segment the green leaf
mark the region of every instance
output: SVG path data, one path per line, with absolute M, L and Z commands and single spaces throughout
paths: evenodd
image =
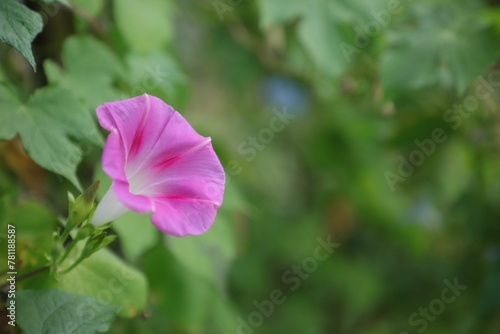
M 211 229 L 202 235 L 196 236 L 189 236 L 181 238 L 170 237 L 166 237 L 166 245 L 178 260 L 181 263 L 194 273 L 214 284 L 222 290 L 225 285 L 228 271 L 230 265 L 236 256 L 236 247 L 235 234 L 227 220 L 222 216 L 218 216 L 216 221 Z
M 145 93 L 151 94 L 163 99 L 173 106 L 177 108 L 186 100 L 187 94 L 188 79 L 182 70 L 180 65 L 170 54 L 160 51 L 155 51 L 147 54 L 142 54 L 135 52 L 128 53 L 126 57 L 128 80 L 130 87 L 130 96 L 136 96 Z
M 438 175 L 437 180 L 437 188 L 435 192 L 444 203 L 448 204 L 452 203 L 460 198 L 470 185 L 473 178 L 473 172 L 474 168 L 473 159 L 471 155 L 471 151 L 467 146 L 462 143 L 454 141 L 450 141 L 446 146 L 441 148 L 441 160 L 436 169 Z
M 258 0 L 261 14 L 261 27 L 266 29 L 274 25 L 278 25 L 297 20 L 297 38 L 318 70 L 328 77 L 337 78 L 347 70 L 353 55 L 360 52 L 350 52 L 355 48 L 353 44 L 355 35 L 353 25 L 373 20 L 371 11 L 384 9 L 388 4 L 382 0 L 370 1 L 362 0 L 333 2 L 328 0 L 313 0 L 308 2 L 297 0 L 290 1 L 284 0 Z
M 21 53 L 29 62 L 35 70 L 36 64 L 31 49 L 31 43 L 37 34 L 42 30 L 43 24 L 41 16 L 37 13 L 29 9 L 24 5 L 15 0 L 2 0 L 0 3 L 0 40 L 11 46 Z
M 422 88 L 440 84 L 444 86 L 452 84 L 459 93 L 463 92 L 475 78 L 481 74 L 492 64 L 498 56 L 499 48 L 498 40 L 490 27 L 479 19 L 481 12 L 476 3 L 469 6 L 460 6 L 452 1 L 447 1 L 436 4 L 428 2 L 415 4 L 415 8 L 387 35 L 388 46 L 381 59 L 381 71 L 382 81 L 387 91 L 395 92 Z
M 172 39 L 173 33 L 173 27 L 172 23 L 173 19 L 173 4 L 171 1 L 157 0 L 146 0 L 139 2 L 132 0 L 121 0 L 115 2 L 113 6 L 113 12 L 117 27 L 126 42 L 130 48 L 137 51 L 146 52 L 162 49 Z M 130 24 L 133 22 L 140 22 L 140 24 Z
M 74 5 L 82 8 L 92 15 L 98 15 L 103 9 L 105 4 L 105 0 L 71 0 Z
M 271 0 L 260 0 L 259 3 L 262 19 L 260 24 L 265 28 L 277 24 L 281 24 L 292 19 L 300 19 L 297 29 L 297 35 L 299 40 L 308 53 L 317 68 L 334 77 L 340 76 L 348 66 L 348 59 L 345 57 L 341 47 L 341 43 L 344 38 L 341 28 L 335 21 L 336 4 L 326 0 L 315 0 L 307 2 L 301 1 Z
M 329 8 L 329 20 L 357 23 L 362 22 L 366 22 L 373 19 L 372 11 L 379 11 L 387 8 L 388 4 L 386 0 L 339 0 L 334 3 L 335 7 L 329 6 L 332 1 L 324 0 L 315 0 L 308 2 L 297 0 L 258 0 L 261 14 L 261 26 L 268 27 L 278 24 L 283 24 L 295 19 L 305 18 L 305 16 L 311 16 L 306 19 L 312 19 L 319 13 L 315 7 L 311 8 L 310 5 L 317 6 L 327 6 L 323 8 Z
M 151 286 L 152 306 L 159 309 L 158 313 L 165 314 L 165 323 L 173 323 L 189 332 L 225 333 L 233 331 L 236 327 L 237 314 L 228 299 L 225 291 L 221 293 L 212 283 L 196 275 L 193 275 L 191 270 L 180 263 L 159 243 L 154 249 L 145 256 L 144 264 Z M 216 329 L 208 328 L 210 322 Z
M 57 281 L 46 272 L 26 281 L 26 288 L 30 289 L 43 290 L 57 289 L 100 299 L 108 304 L 121 307 L 119 314 L 126 317 L 132 317 L 137 315 L 145 308 L 148 290 L 146 277 L 141 272 L 127 264 L 107 249 L 101 249 L 83 261 L 74 269 L 66 274 L 58 276 Z
M 59 3 L 66 4 L 70 5 L 69 4 L 68 0 L 30 0 L 33 1 L 37 2 L 52 3 Z
M 298 37 L 301 42 L 309 53 L 313 61 L 319 69 L 334 77 L 340 76 L 345 71 L 348 66 L 348 62 L 344 54 L 340 45 L 344 38 L 340 29 L 333 19 L 332 14 L 333 9 L 328 2 L 321 1 L 314 1 L 308 7 L 305 21 L 299 26 L 298 33 Z
M 52 234 L 57 222 L 55 215 L 51 212 L 42 204 L 35 202 L 25 202 L 14 208 L 9 216 L 9 224 L 14 225 L 16 232 L 16 247 L 22 252 L 18 252 L 18 260 L 17 265 L 19 270 L 27 271 L 31 269 L 39 268 L 47 264 L 47 259 L 44 254 L 50 254 L 52 243 Z
M 105 102 L 119 99 L 123 97 L 120 93 L 114 86 L 114 82 L 120 77 L 124 76 L 124 69 L 119 59 L 108 47 L 98 40 L 91 36 L 87 35 L 78 35 L 70 37 L 66 40 L 63 47 L 62 56 L 64 66 L 64 70 L 59 67 L 55 62 L 48 60 L 44 62 L 44 68 L 50 83 L 56 83 L 68 89 L 77 97 L 81 99 L 93 114 L 97 106 Z
M 68 333 L 93 334 L 97 332 L 106 332 L 109 328 L 115 317 L 118 307 L 111 306 L 104 303 L 97 299 L 57 290 L 39 291 L 24 290 L 17 292 L 16 297 L 17 315 L 16 313 L 18 323 L 25 333 Z
M 307 4 L 302 1 L 276 0 L 258 0 L 259 5 L 261 14 L 261 25 L 266 28 L 277 24 L 283 24 L 292 19 L 297 18 L 303 14 L 307 9 Z
M 91 116 L 84 110 L 79 102 L 67 91 L 59 87 L 45 87 L 37 90 L 31 98 L 25 103 L 20 102 L 6 87 L 0 85 L 0 139 L 11 139 L 18 133 L 21 137 L 24 147 L 33 160 L 42 167 L 65 177 L 81 190 L 81 187 L 75 173 L 77 164 L 82 159 L 82 153 L 79 147 L 70 138 L 87 141 L 97 145 L 102 145 L 102 138 Z
M 132 262 L 136 262 L 142 254 L 153 247 L 158 242 L 159 238 L 158 230 L 156 228 L 152 223 L 150 219 L 150 215 L 141 215 L 133 212 L 129 212 L 124 215 L 113 222 L 112 226 L 118 235 L 124 253 L 127 259 Z

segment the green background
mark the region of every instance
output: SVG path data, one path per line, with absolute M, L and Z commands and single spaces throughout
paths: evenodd
M 6 267 L 7 224 L 16 225 L 18 277 L 45 264 L 57 218 L 67 215 L 67 190 L 75 194 L 96 179 L 102 180 L 100 197 L 110 184 L 99 163 L 106 133 L 96 125 L 95 108 L 104 102 L 132 97 L 144 93 L 158 96 L 181 113 L 201 135 L 210 136 L 228 176 L 224 201 L 212 229 L 202 236 L 177 238 L 160 234 L 145 216 L 129 213 L 112 223 L 118 239 L 56 282 L 45 272 L 17 282 L 17 325 L 26 332 L 74 333 L 178 333 L 182 334 L 283 333 L 315 334 L 332 333 L 498 333 L 500 329 L 500 69 L 498 64 L 500 41 L 500 10 L 498 1 L 458 0 L 202 0 L 33 1 L 25 5 L 13 0 L 0 3 L 0 81 L 0 275 Z M 336 245 L 331 254 L 317 247 L 330 238 Z M 14 334 L 2 307 L 1 330 Z M 455 294 L 448 286 L 459 284 Z

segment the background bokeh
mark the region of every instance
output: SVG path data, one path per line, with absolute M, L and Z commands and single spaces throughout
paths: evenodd
M 36 71 L 14 49 L 0 45 L 0 81 L 25 102 L 40 86 L 59 87 L 80 104 L 77 110 L 94 115 L 96 106 L 104 102 L 146 93 L 158 96 L 178 110 L 203 136 L 210 136 L 228 175 L 225 198 L 213 228 L 203 236 L 180 238 L 160 235 L 146 217 L 130 213 L 112 224 L 118 238 L 109 249 L 144 277 L 148 287 L 144 306 L 116 317 L 108 333 L 180 333 L 184 334 L 239 333 L 289 333 L 312 334 L 335 333 L 500 333 L 500 124 L 498 110 L 500 95 L 500 11 L 498 1 L 460 0 L 183 0 L 70 0 L 70 5 L 28 2 L 44 19 L 44 28 L 33 43 Z M 48 247 L 57 216 L 66 215 L 66 191 L 78 192 L 71 182 L 33 162 L 23 150 L 22 137 L 0 142 L 0 224 L 18 223 L 18 246 L 22 272 L 42 264 L 44 247 Z M 75 138 L 82 157 L 76 174 L 84 188 L 96 179 L 102 180 L 101 196 L 110 182 L 100 168 L 101 147 L 84 138 Z M 106 283 L 81 276 L 63 289 L 95 297 Z M 45 289 L 41 274 L 19 283 L 19 289 Z M 0 99 L 0 115 L 11 112 Z M 113 296 L 111 302 L 120 304 L 122 297 Z M 123 301 L 130 290 L 125 287 Z

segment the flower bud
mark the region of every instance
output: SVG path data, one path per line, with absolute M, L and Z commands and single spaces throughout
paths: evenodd
M 95 181 L 90 187 L 75 199 L 72 203 L 70 198 L 69 213 L 69 221 L 72 223 L 73 227 L 85 221 L 94 210 L 96 205 L 94 203 L 100 183 L 100 181 Z

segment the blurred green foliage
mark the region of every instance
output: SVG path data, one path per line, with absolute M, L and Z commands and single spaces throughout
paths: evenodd
M 265 0 L 29 1 L 24 4 L 11 0 L 0 3 L 0 45 L 0 214 L 1 274 L 6 267 L 7 224 L 17 226 L 17 278 L 43 265 L 58 218 L 66 215 L 66 193 L 100 179 L 102 196 L 110 184 L 100 165 L 102 135 L 96 132 L 95 109 L 100 103 L 147 93 L 158 96 L 181 112 L 202 135 L 211 136 L 228 175 L 225 198 L 213 228 L 203 236 L 176 238 L 159 234 L 146 216 L 129 213 L 112 224 L 119 239 L 55 282 L 46 271 L 18 281 L 18 324 L 27 333 L 36 332 L 44 323 L 56 333 L 61 323 L 76 324 L 82 334 L 102 330 L 111 333 L 307 333 L 498 333 L 500 329 L 500 131 L 499 112 L 500 90 L 500 10 L 498 1 L 460 0 Z M 41 19 L 44 28 L 33 42 L 33 59 L 28 47 Z M 13 331 L 2 309 L 1 330 Z M 58 305 L 64 302 L 71 306 L 63 313 Z M 17 28 L 24 21 L 25 35 Z M 13 9 L 25 16 L 11 15 Z

